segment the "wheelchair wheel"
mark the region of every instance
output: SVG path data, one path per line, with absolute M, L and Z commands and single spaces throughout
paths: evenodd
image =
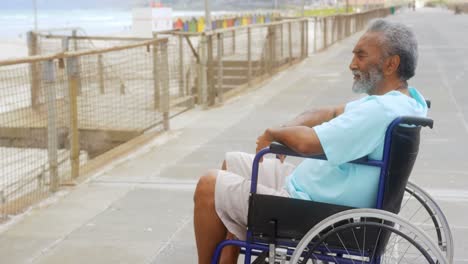
M 428 235 L 408 221 L 392 213 L 375 209 L 354 209 L 335 214 L 325 219 L 311 229 L 303 238 L 292 255 L 290 263 L 314 263 L 313 259 L 331 263 L 433 263 L 443 264 L 448 263 L 446 258 L 439 248 Z
M 453 263 L 454 248 L 452 235 L 446 218 L 442 211 L 429 194 L 416 185 L 408 181 L 405 191 L 405 195 L 403 199 L 401 209 L 398 215 L 407 220 L 421 229 L 437 244 L 446 257 L 449 263 Z

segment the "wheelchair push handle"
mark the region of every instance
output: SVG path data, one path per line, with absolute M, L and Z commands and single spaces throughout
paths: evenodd
M 425 100 L 426 104 L 429 109 L 431 108 L 431 101 L 429 100 Z
M 405 116 L 401 117 L 399 124 L 413 125 L 425 127 L 433 128 L 433 124 L 434 122 L 432 119 L 428 118 L 419 117 L 409 116 Z

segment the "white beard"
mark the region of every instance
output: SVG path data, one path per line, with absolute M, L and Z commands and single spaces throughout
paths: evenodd
M 370 68 L 367 74 L 364 73 L 360 71 L 354 70 L 353 69 L 353 74 L 359 76 L 359 79 L 354 81 L 352 88 L 353 92 L 358 93 L 364 93 L 369 94 L 375 90 L 376 88 L 378 83 L 383 79 L 383 75 L 382 71 L 377 67 L 379 66 L 375 66 Z

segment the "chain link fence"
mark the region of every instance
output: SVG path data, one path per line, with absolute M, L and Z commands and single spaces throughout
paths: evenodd
M 181 36 L 179 37 L 165 33 L 158 36 L 167 39 L 168 72 L 171 77 L 169 80 L 169 85 L 171 100 L 175 102 L 183 103 L 188 100 L 192 93 L 194 70 L 196 67 L 196 61 L 187 41 Z M 125 37 L 115 37 L 87 36 L 83 30 L 77 29 L 72 29 L 64 34 L 53 34 L 49 32 L 47 34 L 39 33 L 37 38 L 38 54 L 46 54 L 71 51 L 75 51 L 92 50 L 98 48 L 109 48 L 138 43 L 138 42 L 151 40 L 151 38 Z M 132 58 L 121 52 L 119 55 L 123 58 L 114 58 L 112 61 L 102 57 L 98 57 L 98 62 L 91 65 L 105 65 L 107 69 L 103 73 L 105 78 L 115 79 L 122 79 L 116 65 L 130 61 Z M 133 78 L 134 74 L 132 73 L 123 76 L 127 78 Z M 120 85 L 124 91 L 125 84 L 120 80 Z
M 206 76 L 200 76 L 198 93 L 203 102 L 209 105 L 213 105 L 233 95 L 257 82 L 268 78 L 282 68 L 300 60 L 306 57 L 306 44 L 307 36 L 305 20 L 296 20 L 276 21 L 275 22 L 261 25 L 253 25 L 237 28 L 230 28 L 212 31 L 203 35 L 200 44 L 200 62 L 201 72 L 206 72 Z
M 7 219 L 9 215 L 15 214 L 65 185 L 72 183 L 86 167 L 89 161 L 112 149 L 151 130 L 168 130 L 170 118 L 187 110 L 197 104 L 209 106 L 219 103 L 262 80 L 268 79 L 277 72 L 307 57 L 310 53 L 324 49 L 336 42 L 362 29 L 370 19 L 389 15 L 388 8 L 363 13 L 325 17 L 280 20 L 268 24 L 243 26 L 198 33 L 181 32 L 177 31 L 161 33 L 149 40 L 136 38 L 84 36 L 74 29 L 52 32 L 31 32 L 28 36 L 30 58 L 0 61 L 0 153 L 1 157 L 0 186 L 0 221 Z
M 149 129 L 168 129 L 168 120 L 171 115 L 187 109 L 188 105 L 171 105 L 171 96 L 178 96 L 179 89 L 171 89 L 169 78 L 173 78 L 177 80 L 177 76 L 171 76 L 169 58 L 175 56 L 169 47 L 167 39 L 158 39 L 119 47 L 62 53 L 46 56 L 38 56 L 12 61 L 0 61 L 0 96 L 1 100 L 0 127 L 1 156 L 0 193 L 0 219 L 5 219 L 9 214 L 14 214 L 50 193 L 59 189 L 60 185 L 68 183 L 79 175 L 79 168 L 89 160 L 119 145 L 140 135 Z

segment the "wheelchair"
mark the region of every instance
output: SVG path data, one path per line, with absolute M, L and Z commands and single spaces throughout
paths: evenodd
M 351 163 L 381 168 L 377 199 L 375 208 L 358 208 L 297 199 L 260 194 L 256 193 L 259 163 L 260 159 L 267 153 L 317 159 L 326 159 L 325 155 L 308 156 L 297 153 L 282 144 L 274 143 L 257 153 L 253 162 L 246 241 L 231 239 L 219 243 L 212 259 L 213 264 L 218 262 L 222 249 L 226 246 L 240 246 L 245 263 L 368 263 L 453 263 L 453 239 L 447 220 L 439 207 L 426 192 L 408 180 L 419 150 L 420 132 L 422 127 L 433 127 L 433 121 L 427 118 L 411 117 L 406 116 L 395 119 L 386 130 L 383 156 L 382 160 L 370 160 L 366 156 Z

